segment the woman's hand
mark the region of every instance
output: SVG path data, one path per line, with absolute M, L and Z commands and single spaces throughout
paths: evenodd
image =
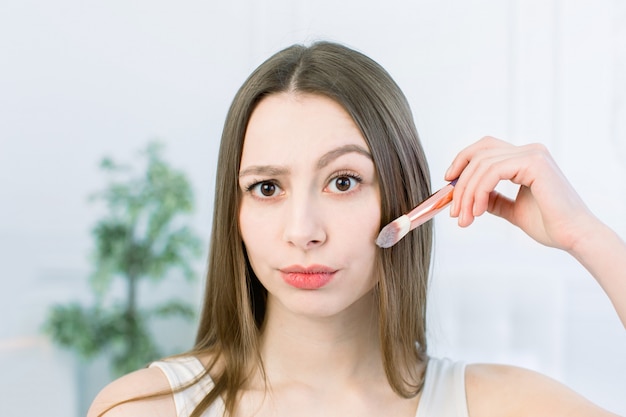
M 458 218 L 459 225 L 465 227 L 471 224 L 475 217 L 482 215 L 486 211 L 503 218 L 517 226 L 534 239 L 542 244 L 570 251 L 592 230 L 597 221 L 564 176 L 544 146 L 539 144 L 516 146 L 491 137 L 485 137 L 459 153 L 446 173 L 446 180 L 450 181 L 457 178 L 450 215 Z M 501 180 L 508 180 L 521 186 L 514 201 L 494 190 Z
M 515 146 L 492 137 L 485 137 L 459 153 L 446 173 L 446 180 L 451 181 L 457 178 L 450 215 L 458 218 L 459 225 L 465 227 L 470 225 L 476 217 L 488 212 L 508 220 L 540 243 L 568 251 L 594 276 L 610 298 L 625 328 L 626 326 L 626 245 L 620 237 L 591 213 L 564 176 L 544 146 L 536 144 L 521 146 Z M 496 184 L 504 179 L 520 185 L 517 197 L 512 200 L 495 191 Z

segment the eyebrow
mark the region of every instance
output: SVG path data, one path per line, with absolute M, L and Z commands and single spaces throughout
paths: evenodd
M 246 176 L 253 175 L 268 176 L 275 177 L 283 175 L 288 174 L 290 170 L 282 167 L 269 165 L 254 165 L 256 166 L 251 166 L 239 172 L 239 178 Z
M 349 144 L 334 149 L 321 156 L 317 163 L 317 168 L 319 169 L 323 168 L 336 159 L 343 155 L 350 153 L 356 153 L 364 156 L 373 161 L 373 159 L 369 151 L 359 145 Z M 246 176 L 253 175 L 270 176 L 275 177 L 288 174 L 290 170 L 284 167 L 273 165 L 255 165 L 245 168 L 239 172 L 239 178 Z
M 345 154 L 352 153 L 357 153 L 362 155 L 366 157 L 371 160 L 374 160 L 368 150 L 358 145 L 353 144 L 349 144 L 337 148 L 330 151 L 325 154 L 319 159 L 317 164 L 317 168 L 322 168 L 324 167 L 334 160 Z

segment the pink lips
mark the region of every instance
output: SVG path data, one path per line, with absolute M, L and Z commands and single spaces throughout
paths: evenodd
M 298 289 L 313 290 L 321 288 L 331 281 L 337 271 L 336 269 L 321 265 L 313 265 L 306 267 L 294 265 L 280 269 L 281 275 L 284 281 L 288 284 Z

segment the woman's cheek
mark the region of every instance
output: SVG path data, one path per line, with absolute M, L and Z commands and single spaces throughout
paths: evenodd
M 381 214 L 380 205 L 380 201 L 376 193 L 365 199 L 347 211 L 348 214 L 346 218 L 349 219 L 351 223 L 350 228 L 352 232 L 361 237 L 367 236 L 367 244 L 371 243 L 374 244 L 376 236 L 378 235 L 381 226 L 380 223 Z
M 276 222 L 276 215 L 270 211 L 266 210 L 258 210 L 248 204 L 244 204 L 240 210 L 239 223 L 242 239 L 248 250 L 248 252 L 253 251 L 257 251 L 265 247 L 271 247 L 273 243 L 271 240 L 274 235 L 276 230 L 279 226 Z

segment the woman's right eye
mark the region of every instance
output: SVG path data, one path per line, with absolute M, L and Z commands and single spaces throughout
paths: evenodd
M 261 198 L 267 198 L 274 197 L 282 191 L 276 183 L 272 181 L 263 181 L 252 184 L 246 190 L 256 197 Z

